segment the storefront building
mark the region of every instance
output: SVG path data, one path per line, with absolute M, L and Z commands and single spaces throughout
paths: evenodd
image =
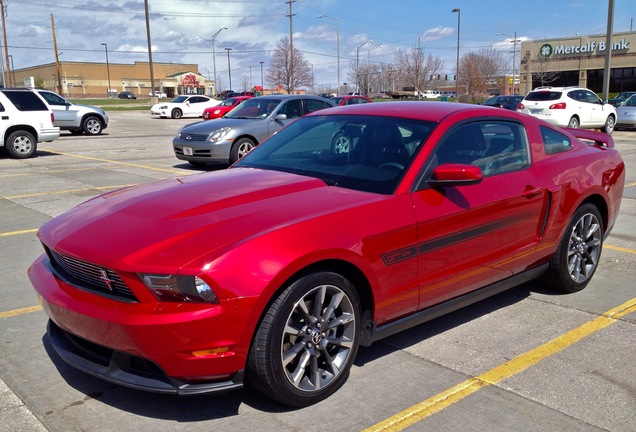
M 148 98 L 151 91 L 150 69 L 148 62 L 136 62 L 132 64 L 73 62 L 59 62 L 59 80 L 55 63 L 20 69 L 11 72 L 18 86 L 34 86 L 51 90 L 60 93 L 65 97 L 72 98 L 97 98 L 111 96 L 117 97 L 118 93 L 122 91 L 131 91 L 139 98 Z M 155 90 L 163 92 L 170 98 L 180 94 L 192 94 L 211 95 L 215 94 L 214 83 L 198 73 L 198 64 L 157 63 L 153 62 L 154 80 Z
M 597 93 L 602 94 L 603 88 L 605 57 L 610 50 L 606 43 L 606 35 L 597 35 L 585 36 L 578 35 L 571 37 L 547 40 L 521 41 L 520 88 L 520 94 L 525 94 L 537 87 L 544 86 L 579 86 L 588 88 Z M 636 32 L 614 33 L 611 44 L 611 51 L 609 93 L 615 93 L 626 91 L 636 91 Z

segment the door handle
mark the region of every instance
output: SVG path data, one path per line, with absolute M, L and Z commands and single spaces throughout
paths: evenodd
M 540 194 L 543 192 L 543 188 L 539 187 L 535 188 L 531 187 L 527 187 L 525 191 L 522 194 L 522 196 L 528 199 Z

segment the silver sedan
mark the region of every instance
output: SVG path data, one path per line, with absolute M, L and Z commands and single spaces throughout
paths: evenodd
M 620 106 L 616 108 L 617 114 L 617 119 L 616 128 L 619 129 L 619 128 L 632 129 L 636 128 L 636 95 L 632 95 L 621 104 Z

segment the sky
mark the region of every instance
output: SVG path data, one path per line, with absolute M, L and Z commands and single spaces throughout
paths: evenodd
M 316 87 L 335 87 L 338 77 L 338 46 L 340 54 L 340 83 L 350 81 L 350 68 L 356 61 L 392 64 L 396 51 L 418 47 L 443 61 L 447 72 L 453 75 L 456 62 L 459 17 L 460 55 L 483 48 L 493 47 L 507 51 L 512 69 L 514 35 L 521 40 L 605 34 L 607 28 L 608 0 L 292 0 L 291 32 L 293 44 L 311 65 Z M 200 73 L 210 79 L 215 67 L 220 85 L 228 81 L 228 52 L 233 83 L 244 82 L 260 85 L 261 61 L 265 70 L 277 41 L 290 35 L 290 0 L 148 0 L 151 45 L 153 62 L 188 63 L 198 64 Z M 5 6 L 7 45 L 15 69 L 55 62 L 51 15 L 54 19 L 56 40 L 60 61 L 105 62 L 105 42 L 110 63 L 132 64 L 136 61 L 149 61 L 144 0 L 2 0 Z M 614 33 L 633 30 L 636 16 L 636 0 L 614 0 Z M 461 13 L 451 12 L 457 7 Z M 220 30 L 213 44 L 213 36 Z

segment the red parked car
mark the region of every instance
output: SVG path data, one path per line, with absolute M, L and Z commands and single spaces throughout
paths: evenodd
M 236 96 L 224 100 L 216 106 L 208 108 L 206 108 L 203 112 L 202 118 L 205 120 L 209 120 L 219 118 L 224 116 L 228 112 L 241 103 L 248 99 L 252 99 L 252 96 Z
M 329 98 L 329 100 L 333 101 L 336 106 L 352 105 L 370 103 L 374 101 L 364 96 L 356 95 L 346 95 L 344 96 L 337 96 Z
M 46 251 L 29 267 L 29 276 L 49 317 L 48 336 L 52 346 L 66 362 L 86 372 L 124 386 L 161 393 L 192 394 L 215 392 L 241 387 L 245 379 L 268 396 L 288 405 L 305 406 L 323 400 L 344 384 L 359 347 L 538 277 L 560 292 L 575 292 L 588 285 L 599 263 L 602 246 L 618 215 L 625 179 L 625 166 L 610 135 L 586 130 L 558 128 L 536 118 L 508 110 L 445 102 L 396 102 L 331 108 L 308 114 L 274 134 L 228 169 L 132 187 L 96 197 L 43 225 L 38 235 Z

